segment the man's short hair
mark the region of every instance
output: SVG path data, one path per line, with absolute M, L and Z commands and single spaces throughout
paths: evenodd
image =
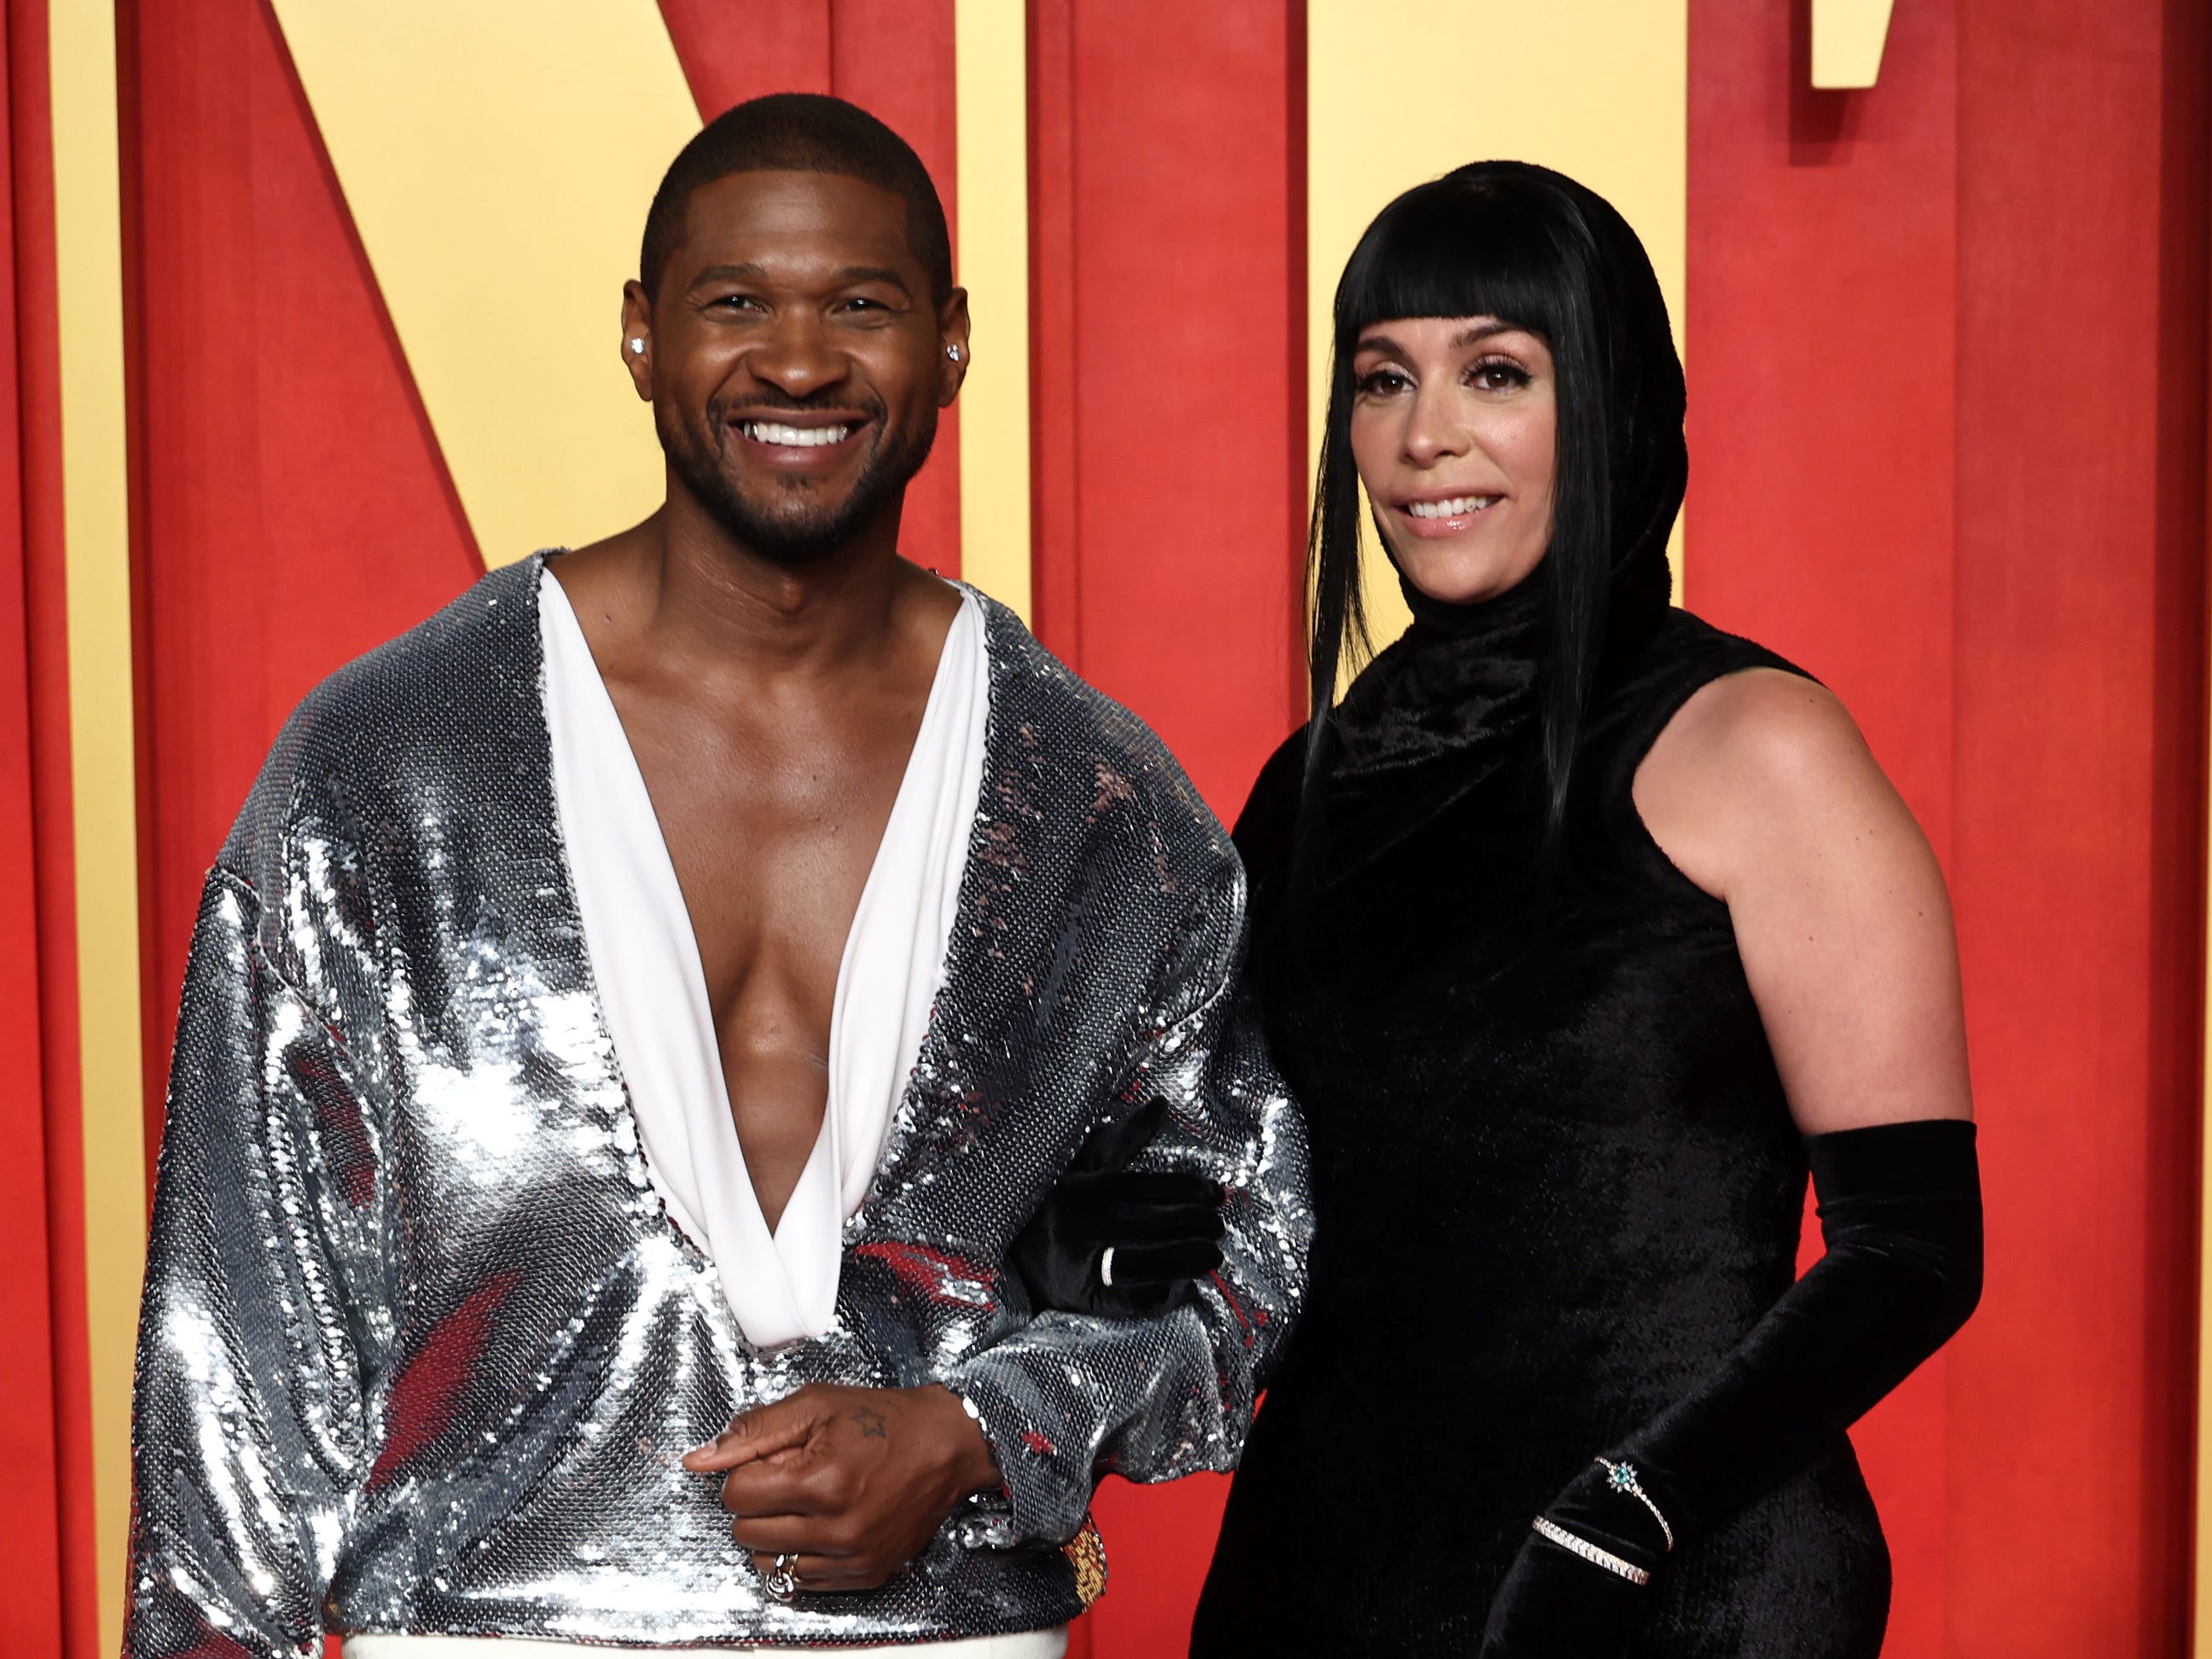
M 680 152 L 665 173 L 647 212 L 642 243 L 640 278 L 649 302 L 654 298 L 666 263 L 684 244 L 689 198 L 698 188 L 734 173 L 763 171 L 798 171 L 854 178 L 903 199 L 908 245 L 928 274 L 934 304 L 943 306 L 953 287 L 947 222 L 934 183 L 915 151 L 884 122 L 846 100 L 814 94 L 780 93 L 738 103 L 708 123 Z

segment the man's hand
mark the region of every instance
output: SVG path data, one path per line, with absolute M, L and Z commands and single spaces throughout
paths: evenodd
M 727 1471 L 720 1493 L 736 1543 L 752 1553 L 765 1575 L 776 1555 L 796 1557 L 789 1568 L 805 1592 L 863 1590 L 878 1587 L 923 1550 L 958 1502 L 972 1493 L 999 1489 L 1001 1479 L 982 1432 L 954 1395 L 939 1385 L 894 1391 L 812 1383 L 781 1401 L 738 1415 L 715 1441 L 685 1454 L 684 1465 L 696 1473 Z

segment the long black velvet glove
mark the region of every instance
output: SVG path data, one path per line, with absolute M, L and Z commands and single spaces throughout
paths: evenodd
M 1224 1194 L 1218 1184 L 1191 1172 L 1129 1170 L 1126 1166 L 1150 1142 L 1169 1106 L 1158 1099 L 1091 1135 L 1012 1249 L 1011 1259 L 1029 1288 L 1033 1305 L 1100 1317 L 1139 1317 L 1167 1310 L 1195 1295 L 1195 1281 L 1220 1267 Z M 1101 1266 L 1109 1248 L 1114 1250 L 1111 1285 L 1105 1285 Z
M 1973 1124 L 1929 1119 L 1814 1136 L 1806 1141 L 1826 1251 L 1699 1384 L 1606 1455 L 1629 1466 L 1672 1528 L 1677 1548 L 1802 1469 L 1962 1325 L 1978 1302 L 1982 1283 L 1982 1211 Z M 1493 1598 L 1482 1652 L 1486 1659 L 1528 1659 L 1562 1654 L 1596 1659 L 1625 1652 L 1644 1616 L 1647 1592 L 1532 1534 Z M 1666 1552 L 1657 1523 L 1634 1496 L 1613 1489 L 1607 1470 L 1595 1463 L 1577 1474 L 1547 1512 L 1547 1519 L 1636 1565 L 1657 1571 Z

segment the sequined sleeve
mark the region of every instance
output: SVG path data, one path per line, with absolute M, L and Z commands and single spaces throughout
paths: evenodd
M 1081 1528 L 1097 1478 L 1111 1472 L 1143 1483 L 1235 1467 L 1251 1424 L 1258 1384 L 1289 1334 L 1302 1297 L 1312 1228 L 1304 1126 L 1267 1052 L 1253 996 L 1242 980 L 1243 878 L 1233 864 L 1199 910 L 1154 1004 L 1171 1012 L 1130 1066 L 1121 1106 L 1165 1095 L 1174 1109 L 1142 1161 L 1146 1166 L 1195 1170 L 1226 1188 L 1224 1261 L 1194 1304 L 1148 1320 L 1109 1321 L 1049 1311 L 958 1367 L 945 1379 L 978 1419 L 1006 1482 L 1016 1541 L 1060 1543 Z
M 380 1208 L 363 1075 L 331 1018 L 279 964 L 286 934 L 243 877 L 219 867 L 204 887 L 182 1000 L 153 1218 L 138 1346 L 133 1433 L 135 1489 L 127 1656 L 319 1655 L 323 1600 L 371 1446 L 363 1374 L 384 1302 L 361 1264 L 378 1261 Z

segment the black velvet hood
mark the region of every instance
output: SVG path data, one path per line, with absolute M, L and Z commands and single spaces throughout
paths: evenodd
M 1414 912 L 1429 926 L 1520 926 L 1540 900 L 1554 896 L 1589 792 L 1584 762 L 1594 720 L 1668 613 L 1671 582 L 1665 549 L 1687 484 L 1684 380 L 1657 281 L 1632 230 L 1603 199 L 1558 173 L 1518 163 L 1487 163 L 1482 171 L 1564 196 L 1584 239 L 1565 263 L 1580 272 L 1588 291 L 1559 310 L 1581 322 L 1589 337 L 1552 341 L 1559 396 L 1558 511 L 1553 546 L 1530 575 L 1507 592 L 1471 605 L 1437 602 L 1400 577 L 1413 623 L 1358 676 L 1334 712 L 1310 728 L 1318 764 L 1304 769 L 1300 803 L 1254 801 L 1274 823 L 1286 890 L 1297 890 L 1295 949 L 1308 968 L 1327 975 L 1333 960 L 1364 973 L 1370 951 L 1349 946 L 1362 939 L 1394 951 L 1401 942 L 1373 927 L 1377 913 Z M 1476 914 L 1440 897 L 1443 872 L 1395 857 L 1425 847 L 1440 860 L 1481 857 L 1516 873 Z M 1464 211 L 1447 196 L 1433 206 L 1437 215 Z M 1401 238 L 1429 235 L 1417 222 Z

